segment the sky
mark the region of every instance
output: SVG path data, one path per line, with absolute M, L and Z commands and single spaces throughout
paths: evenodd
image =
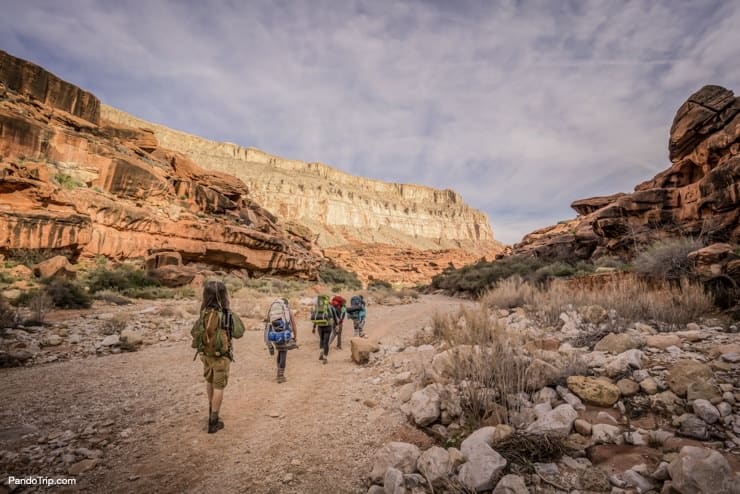
M 289 1 L 29 0 L 0 0 L 0 49 L 33 62 L 97 95 L 103 102 L 150 121 L 210 139 L 254 147 L 287 158 L 321 162 L 353 174 L 387 181 L 419 184 L 458 191 L 468 204 L 487 213 L 497 239 L 512 244 L 530 231 L 576 216 L 569 203 L 582 198 L 628 191 L 669 166 L 667 147 L 671 123 L 678 107 L 704 84 L 717 84 L 740 92 L 740 0 L 437 1 L 333 0 Z

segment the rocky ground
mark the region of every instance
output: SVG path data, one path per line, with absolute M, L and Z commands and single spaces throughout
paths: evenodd
M 133 306 L 95 305 L 91 311 L 53 313 L 47 326 L 10 331 L 0 343 L 6 354 L 23 350 L 31 354 L 23 367 L 4 369 L 0 390 L 4 398 L 0 436 L 0 474 L 7 475 L 75 476 L 79 484 L 56 490 L 74 492 L 405 492 L 586 493 L 597 492 L 734 493 L 740 483 L 740 339 L 737 326 L 714 320 L 699 321 L 672 332 L 659 332 L 651 325 L 638 323 L 577 346 L 578 338 L 608 324 L 610 316 L 595 308 L 563 314 L 557 328 L 541 328 L 522 309 L 489 312 L 490 320 L 527 360 L 516 412 L 503 421 L 491 417 L 474 427 L 463 416 L 465 383 L 456 381 L 449 363 L 475 359 L 475 347 L 450 347 L 433 336 L 431 318 L 435 310 L 453 314 L 462 304 L 471 309 L 477 304 L 429 294 L 412 303 L 371 307 L 368 329 L 380 344 L 364 366 L 351 362 L 349 340 L 341 351 L 332 350 L 328 366 L 318 362 L 317 341 L 299 310 L 301 349 L 289 353 L 287 384 L 274 383 L 274 364 L 265 351 L 259 331 L 250 331 L 236 343 L 236 355 L 222 413 L 227 428 L 213 436 L 205 433 L 206 409 L 200 362 L 193 362 L 188 332 L 197 304 L 192 300 L 140 302 Z M 547 460 L 533 450 L 527 465 L 514 464 L 509 459 L 512 440 L 524 437 L 547 444 L 548 438 L 557 437 L 565 449 Z M 260 328 L 259 319 L 246 319 L 248 328 Z M 109 321 L 125 321 L 125 329 Z
M 392 385 L 382 367 L 353 365 L 348 337 L 341 351 L 331 350 L 328 366 L 318 362 L 318 339 L 310 333 L 305 310 L 298 312 L 301 349 L 289 352 L 286 384 L 276 385 L 274 363 L 264 348 L 261 331 L 250 331 L 236 343 L 236 356 L 221 413 L 227 428 L 212 436 L 205 433 L 207 408 L 200 362 L 193 362 L 189 333 L 196 304 L 195 300 L 140 302 L 133 306 L 96 305 L 89 311 L 52 313 L 47 326 L 10 331 L 0 344 L 7 354 L 10 347 L 31 354 L 23 367 L 1 369 L 0 392 L 4 398 L 0 416 L 0 472 L 5 482 L 9 475 L 75 476 L 79 481 L 75 488 L 55 487 L 56 491 L 85 492 L 328 492 L 364 492 L 372 454 L 387 441 L 401 439 L 431 445 L 426 435 L 406 424 L 389 395 Z M 436 307 L 448 311 L 460 302 L 438 296 L 428 296 L 415 303 L 391 306 L 375 306 L 369 311 L 368 332 L 374 338 L 392 340 L 424 325 Z M 142 338 L 141 346 L 122 344 L 120 334 L 106 335 L 108 322 L 123 315 L 127 329 Z M 260 327 L 258 319 L 247 319 L 247 328 Z

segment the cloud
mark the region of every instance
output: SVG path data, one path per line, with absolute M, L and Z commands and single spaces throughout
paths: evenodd
M 384 180 L 415 183 L 458 190 L 468 203 L 487 212 L 499 239 L 513 243 L 533 229 L 574 216 L 568 204 L 582 197 L 625 191 L 667 167 L 667 135 L 676 109 L 690 94 L 708 82 L 739 90 L 740 6 L 737 2 L 607 1 L 394 2 L 388 1 L 236 2 L 30 1 L 3 1 L 0 23 L 0 46 L 96 93 L 103 101 L 141 117 L 205 137 L 254 146 L 285 157 L 324 162 L 352 173 Z

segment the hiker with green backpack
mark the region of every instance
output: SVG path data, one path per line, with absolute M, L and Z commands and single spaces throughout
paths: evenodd
M 208 423 L 208 433 L 214 433 L 223 428 L 225 424 L 219 418 L 219 413 L 223 398 L 224 389 L 227 385 L 230 365 L 233 360 L 232 338 L 241 338 L 246 330 L 240 318 L 230 310 L 230 304 L 227 289 L 223 282 L 212 280 L 205 283 L 199 317 L 191 329 L 192 347 L 196 349 L 195 358 L 200 353 L 204 368 L 204 377 L 206 381 L 209 406 Z
M 328 360 L 329 346 L 330 339 L 335 327 L 339 321 L 339 316 L 336 309 L 331 305 L 329 295 L 318 295 L 316 302 L 311 312 L 311 321 L 313 325 L 312 334 L 319 330 L 319 342 L 320 350 L 319 360 L 326 364 Z

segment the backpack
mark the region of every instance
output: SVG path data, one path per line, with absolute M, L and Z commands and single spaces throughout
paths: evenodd
M 338 311 L 340 311 L 343 306 L 345 305 L 346 301 L 342 296 L 336 295 L 331 300 L 331 305 Z
M 232 358 L 231 349 L 231 339 L 235 320 L 230 310 L 219 308 L 206 308 L 201 311 L 200 317 L 191 330 L 192 342 L 191 346 L 197 350 L 196 354 L 201 353 L 210 357 L 219 357 L 224 356 Z M 238 338 L 243 334 L 243 326 L 239 320 L 241 327 L 241 334 L 233 335 Z
M 360 314 L 365 305 L 363 300 L 360 295 L 356 295 L 351 297 L 350 302 L 350 307 L 347 308 L 347 312 L 350 318 L 350 319 L 357 320 L 360 318 Z
M 285 303 L 281 300 L 275 300 L 270 306 L 267 313 L 266 335 L 268 341 L 277 345 L 283 345 L 289 343 L 293 336 L 291 324 L 290 312 Z
M 328 295 L 318 295 L 314 306 L 311 313 L 310 319 L 313 324 L 317 326 L 330 326 L 333 322 L 333 317 L 330 308 L 330 300 Z

